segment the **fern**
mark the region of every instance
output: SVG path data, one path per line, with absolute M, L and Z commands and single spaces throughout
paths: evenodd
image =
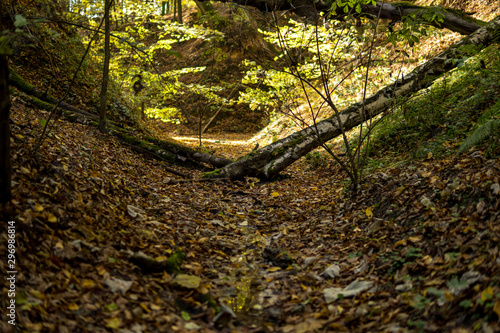
M 495 141 L 500 140 L 500 100 L 499 100 L 479 117 L 477 122 L 473 129 L 472 133 L 464 140 L 460 147 L 458 151 L 459 154 L 464 152 L 486 139 L 491 137 Z
M 500 138 L 500 119 L 490 119 L 483 124 L 478 126 L 472 133 L 469 137 L 467 137 L 459 148 L 458 153 L 462 153 L 465 151 L 478 144 L 485 139 L 489 138 L 491 135 L 496 140 Z

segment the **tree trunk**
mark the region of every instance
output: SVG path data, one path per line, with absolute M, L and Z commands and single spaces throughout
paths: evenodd
M 169 152 L 176 155 L 177 160 L 183 161 L 188 160 L 209 164 L 217 168 L 223 167 L 233 162 L 233 160 L 228 159 L 221 157 L 219 157 L 206 153 L 187 147 L 171 142 L 156 139 L 148 137 L 144 139 Z
M 9 77 L 7 58 L 4 54 L 3 50 L 0 50 L 0 205 L 11 200 L 11 168 L 10 145 L 10 137 L 11 139 L 9 122 L 10 118 L 10 105 L 11 105 L 8 85 Z
M 427 24 L 440 28 L 447 28 L 453 31 L 466 35 L 470 34 L 485 24 L 485 22 L 472 18 L 467 15 L 456 10 L 451 10 L 441 7 L 426 7 L 414 5 L 408 2 L 392 3 L 386 3 L 379 1 L 374 5 L 370 4 L 362 6 L 362 11 L 358 16 L 366 16 L 370 17 L 377 16 L 382 7 L 380 18 L 399 21 L 404 17 L 415 13 L 419 18 L 425 15 L 434 16 Z M 339 7 L 335 11 L 331 12 L 331 1 L 300 0 L 215 0 L 225 2 L 229 1 L 244 6 L 249 6 L 254 7 L 263 12 L 288 10 L 315 23 L 320 16 L 320 13 L 327 14 L 331 14 L 331 19 L 344 19 L 347 15 L 343 7 Z M 443 22 L 438 22 L 436 14 L 443 14 Z
M 182 0 L 177 0 L 177 5 L 178 15 L 177 19 L 178 23 L 182 24 L 183 23 L 182 10 Z
M 365 100 L 365 115 L 362 117 L 363 103 L 359 102 L 350 106 L 340 113 L 340 118 L 345 131 L 349 130 L 360 124 L 363 120 L 367 120 L 389 109 L 395 97 L 407 96 L 429 86 L 442 74 L 456 67 L 458 63 L 452 60 L 467 56 L 460 51 L 459 47 L 466 45 L 472 45 L 484 47 L 500 40 L 500 15 L 487 25 L 461 40 L 424 64 L 418 67 L 391 86 L 386 87 Z M 272 178 L 301 157 L 320 145 L 317 139 L 319 133 L 320 140 L 324 143 L 342 134 L 337 118 L 334 116 L 317 123 L 318 135 L 313 127 L 307 128 L 260 149 L 233 163 L 228 165 L 210 176 L 225 177 L 232 179 L 240 179 L 246 176 L 257 176 L 263 178 Z
M 106 119 L 107 97 L 107 92 L 109 76 L 109 66 L 111 54 L 110 51 L 110 6 L 113 0 L 105 0 L 105 11 L 104 15 L 105 23 L 105 43 L 104 47 L 105 51 L 105 56 L 103 70 L 103 75 L 101 91 L 100 96 L 99 125 L 98 127 L 101 132 L 106 132 Z
M 175 21 L 177 21 L 176 17 L 177 13 L 177 0 L 172 0 L 173 2 L 173 16 L 172 20 Z

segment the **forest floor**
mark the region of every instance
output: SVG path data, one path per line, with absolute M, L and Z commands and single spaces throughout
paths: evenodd
M 12 108 L 13 199 L 9 207 L 11 224 L 0 211 L 2 221 L 0 270 L 7 273 L 7 225 L 15 225 L 16 253 L 16 327 L 8 324 L 6 296 L 11 285 L 1 279 L 0 332 L 285 332 L 500 332 L 500 158 L 487 158 L 483 148 L 475 148 L 462 155 L 426 155 L 419 160 L 396 156 L 403 162 L 369 173 L 356 196 L 347 191 L 346 174 L 334 163 L 318 155 L 314 161 L 302 159 L 290 166 L 279 180 L 264 183 L 253 177 L 237 182 L 220 181 L 172 183 L 178 178 L 166 171 L 166 164 L 136 153 L 112 136 L 102 134 L 95 127 L 58 120 L 36 155 L 32 151 L 48 113 L 15 96 Z M 238 158 L 253 150 L 256 142 L 250 134 L 204 134 L 203 147 L 219 156 Z M 149 272 L 130 260 L 140 252 L 160 262 L 175 257 L 179 249 L 185 254 L 179 273 Z M 48 76 L 23 63 L 34 60 L 37 70 L 49 68 L 36 57 L 21 56 L 18 66 L 26 80 L 44 85 L 52 81 L 39 79 Z M 73 102 L 89 105 L 90 92 L 78 87 Z M 257 114 L 249 121 L 236 124 L 244 130 L 253 130 L 259 126 Z M 198 138 L 174 135 L 174 139 L 192 147 L 198 146 Z M 212 130 L 234 126 L 231 114 Z M 196 178 L 202 172 L 173 167 Z M 178 133 L 195 133 L 191 128 L 181 128 Z M 273 131 L 282 135 L 286 132 L 281 127 Z
M 59 120 L 36 155 L 31 152 L 41 129 L 41 122 L 47 115 L 16 98 L 12 106 L 13 199 L 10 207 L 16 233 L 16 326 L 7 324 L 6 305 L 2 299 L 0 331 L 43 332 L 286 332 L 496 332 L 500 331 L 500 258 L 499 254 L 500 220 L 500 158 L 487 159 L 479 148 L 466 154 L 442 159 L 430 157 L 370 174 L 355 197 L 345 192 L 344 173 L 334 164 L 315 169 L 302 160 L 290 167 L 280 181 L 262 182 L 252 178 L 237 182 L 191 182 L 168 184 L 174 177 L 165 170 L 164 164 L 137 154 L 111 136 L 104 135 L 92 127 Z M 186 254 L 179 274 L 147 273 L 131 262 L 131 255 L 140 251 L 161 262 L 173 254 L 180 249 Z M 235 158 L 252 150 L 245 137 L 219 139 L 216 154 Z M 176 138 L 196 146 L 195 139 Z M 1 259 L 0 270 L 7 271 L 6 260 Z M 6 254 L 6 242 L 1 241 L 0 252 Z

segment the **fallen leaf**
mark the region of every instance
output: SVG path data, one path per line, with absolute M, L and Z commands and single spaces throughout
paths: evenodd
M 186 288 L 191 289 L 195 289 L 199 287 L 201 282 L 201 278 L 197 276 L 184 274 L 179 274 L 174 278 L 173 282 L 174 282 L 180 286 Z
M 500 319 L 500 301 L 496 301 L 498 302 L 495 302 L 493 309 L 493 310 L 497 315 Z
M 120 318 L 117 317 L 113 318 L 105 319 L 106 324 L 106 328 L 107 327 L 114 329 L 118 329 L 121 325 L 121 321 Z
M 74 303 L 72 303 L 68 305 L 68 309 L 72 311 L 75 311 L 79 309 L 79 308 L 78 304 Z
M 482 291 L 481 296 L 481 300 L 483 301 L 487 301 L 492 299 L 493 295 L 493 290 L 491 286 Z
M 116 278 L 105 279 L 105 284 L 110 287 L 111 291 L 114 293 L 118 291 L 120 291 L 123 295 L 129 290 L 133 283 L 132 281 L 127 281 Z
M 339 276 L 340 274 L 340 268 L 337 264 L 333 264 L 329 266 L 328 266 L 322 274 L 327 277 L 334 278 Z
M 55 216 L 51 213 L 49 213 L 47 218 L 48 222 L 55 223 L 57 222 L 57 217 Z
M 92 280 L 88 279 L 84 279 L 82 285 L 84 288 L 89 289 L 93 288 L 95 286 L 95 282 Z
M 136 218 L 134 217 L 140 216 L 145 214 L 143 210 L 139 208 L 132 205 L 127 205 L 127 211 L 130 216 Z
M 375 284 L 371 281 L 360 281 L 356 280 L 350 284 L 345 288 L 336 288 L 338 287 L 327 288 L 324 290 L 324 294 L 326 302 L 329 303 L 337 300 L 340 295 L 343 297 L 351 297 L 355 296 L 364 291 L 371 288 Z
M 371 207 L 367 207 L 365 212 L 368 219 L 371 219 L 373 216 L 372 208 Z

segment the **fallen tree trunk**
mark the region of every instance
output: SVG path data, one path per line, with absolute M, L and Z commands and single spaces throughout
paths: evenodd
M 10 78 L 9 80 L 11 85 L 26 93 L 27 94 L 47 103 L 57 105 L 59 101 L 54 97 L 38 89 L 26 81 L 17 74 L 14 70 L 10 69 Z M 99 117 L 76 107 L 63 101 L 58 105 L 63 109 L 77 113 L 93 119 L 97 118 Z
M 408 2 L 389 3 L 378 1 L 375 6 L 371 4 L 361 5 L 362 9 L 361 13 L 355 15 L 369 17 L 377 16 L 380 10 L 380 18 L 401 21 L 403 17 L 407 17 L 411 15 L 416 15 L 416 17 L 428 17 L 432 19 L 426 20 L 426 24 L 441 28 L 447 28 L 452 31 L 467 35 L 472 33 L 479 28 L 485 25 L 486 22 L 475 19 L 460 11 L 436 6 L 431 7 L 414 5 Z M 299 16 L 314 22 L 320 17 L 320 13 L 330 15 L 330 19 L 339 20 L 344 19 L 351 10 L 346 4 L 332 11 L 332 2 L 328 1 L 298 0 L 215 0 L 222 2 L 230 2 L 245 6 L 251 6 L 263 12 L 280 11 L 290 11 Z M 442 21 L 437 19 L 441 17 Z
M 228 159 L 221 157 L 219 157 L 209 154 L 187 147 L 172 142 L 160 140 L 152 138 L 146 138 L 149 142 L 153 143 L 161 148 L 179 156 L 180 159 L 188 159 L 193 161 L 206 163 L 212 165 L 217 168 L 223 167 L 233 162 L 233 160 Z
M 347 131 L 360 124 L 363 120 L 367 120 L 387 110 L 392 105 L 394 98 L 408 96 L 430 85 L 443 74 L 456 67 L 458 62 L 454 60 L 466 57 L 459 47 L 469 45 L 480 46 L 484 47 L 500 40 L 500 16 L 487 25 L 453 45 L 400 79 L 395 84 L 386 87 L 366 99 L 364 104 L 365 114 L 362 116 L 363 102 L 356 103 L 347 108 L 340 113 L 341 124 L 337 121 L 337 117 L 333 116 L 316 124 L 316 126 L 307 128 L 260 149 L 219 170 L 205 175 L 207 177 L 226 177 L 232 179 L 240 179 L 246 176 L 255 176 L 269 179 L 274 177 L 280 172 L 307 153 L 333 138 L 341 135 L 342 131 L 340 125 Z
M 220 168 L 233 162 L 232 160 L 205 153 L 177 144 L 152 138 L 146 138 L 142 140 L 138 138 L 115 122 L 107 121 L 111 128 L 111 133 L 117 137 L 123 142 L 130 145 L 143 152 L 147 151 L 156 158 L 175 164 L 193 168 L 203 169 L 206 167 L 199 163 L 205 163 L 211 165 L 216 168 Z M 10 83 L 28 95 L 30 100 L 34 105 L 50 112 L 58 102 L 56 98 L 41 91 L 26 81 L 14 71 L 10 69 Z M 67 119 L 71 121 L 78 121 L 78 117 L 73 116 L 76 114 L 91 120 L 92 125 L 98 125 L 99 116 L 88 112 L 67 103 L 61 102 L 62 115 Z

